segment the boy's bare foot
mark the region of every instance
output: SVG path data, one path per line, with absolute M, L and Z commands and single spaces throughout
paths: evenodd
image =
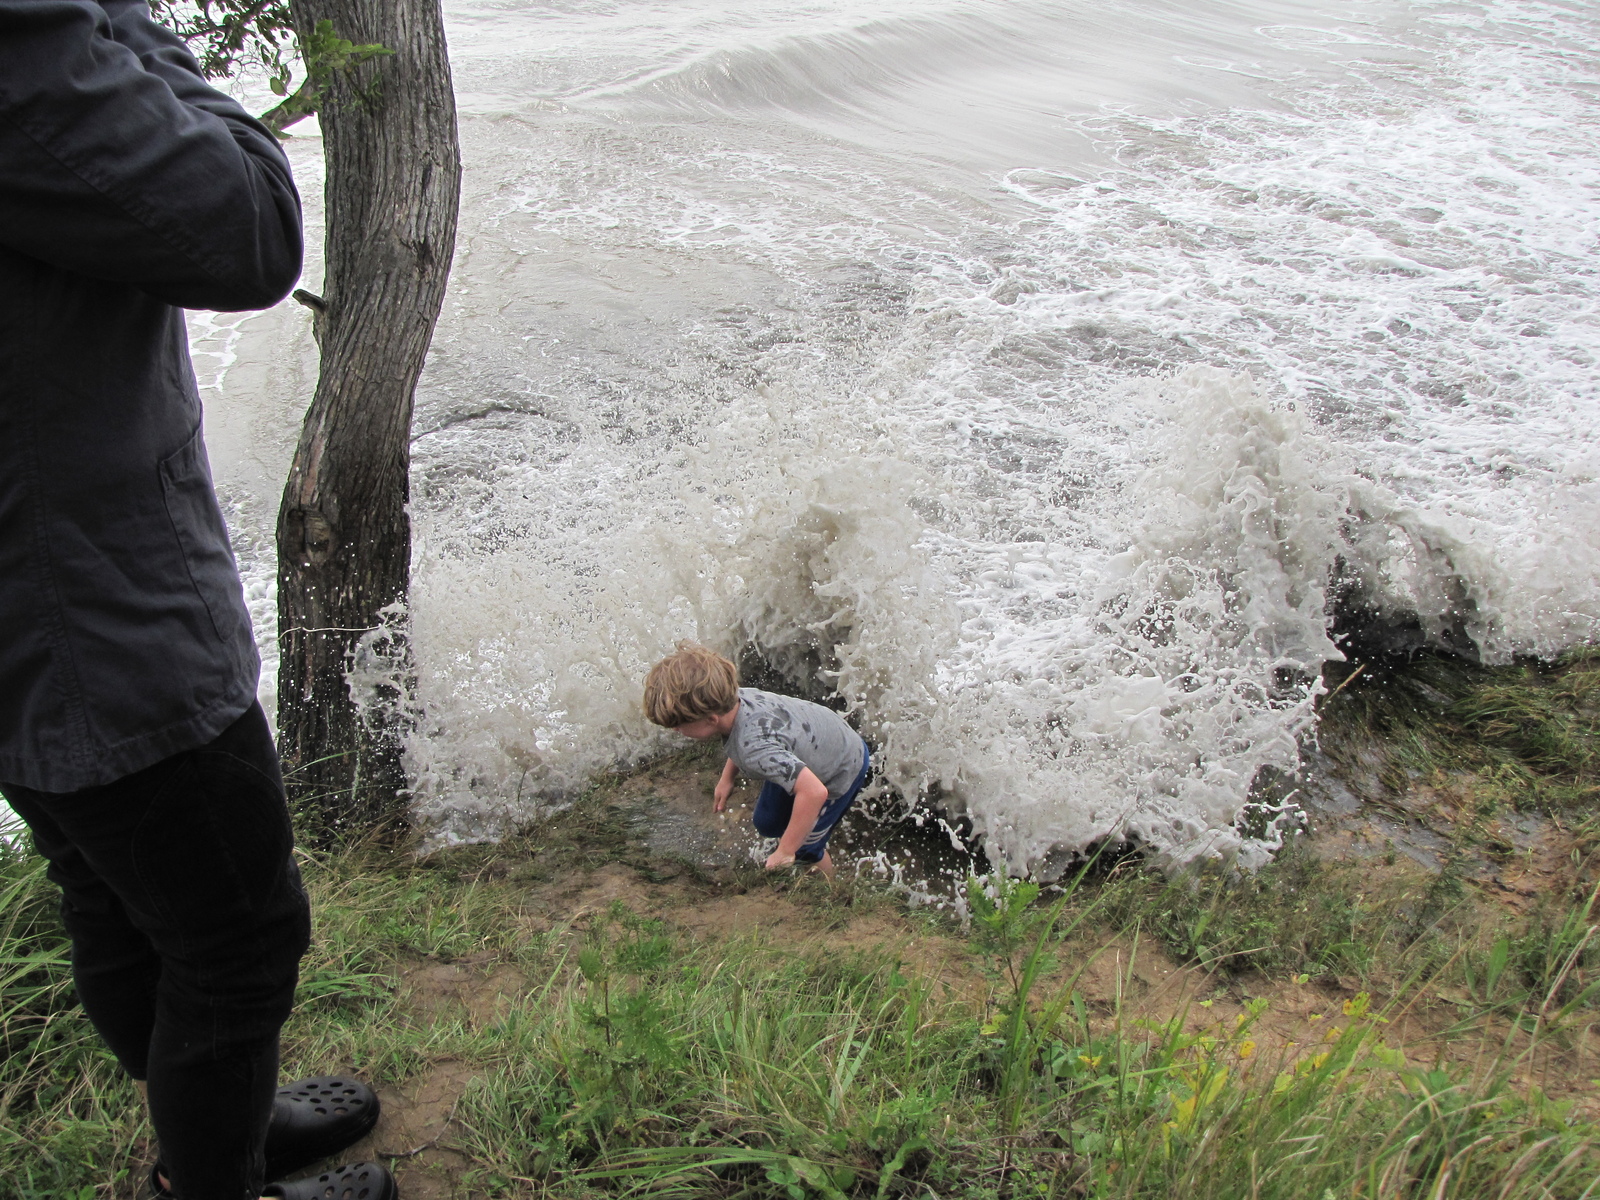
M 814 864 L 811 870 L 821 872 L 831 883 L 835 874 L 835 865 L 829 853 L 825 850 L 822 858 Z

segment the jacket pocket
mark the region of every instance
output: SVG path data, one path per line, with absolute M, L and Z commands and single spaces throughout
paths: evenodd
M 159 465 L 166 508 L 186 563 L 191 582 L 207 610 L 219 641 L 230 641 L 239 631 L 245 619 L 243 592 L 229 538 L 216 497 L 201 433 L 198 428 L 189 442 Z

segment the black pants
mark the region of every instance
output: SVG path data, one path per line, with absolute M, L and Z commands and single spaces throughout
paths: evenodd
M 150 1108 L 166 1173 L 179 1200 L 255 1200 L 262 1186 L 264 1139 L 277 1081 L 279 1031 L 291 1008 L 299 961 L 309 942 L 309 906 L 291 853 L 292 835 L 274 743 L 258 704 L 214 740 L 103 787 L 59 795 L 3 784 L 3 795 L 28 824 L 53 880 L 61 887 L 77 994 L 90 1019 L 132 1078 L 147 1080 Z

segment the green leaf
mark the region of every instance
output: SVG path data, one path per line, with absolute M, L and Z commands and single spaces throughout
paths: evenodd
M 319 1000 L 373 1001 L 387 996 L 393 988 L 393 980 L 385 974 L 373 972 L 344 972 L 330 967 L 318 967 L 302 972 L 296 991 L 296 1002 L 301 1004 Z
M 904 1168 L 909 1157 L 919 1150 L 930 1149 L 929 1143 L 920 1136 L 904 1141 L 893 1156 L 884 1165 L 880 1173 L 877 1194 L 878 1200 L 883 1200 L 888 1194 L 893 1177 Z
M 617 950 L 616 965 L 620 971 L 630 974 L 643 974 L 660 969 L 669 963 L 673 953 L 673 943 L 668 937 L 656 935 L 625 943 Z
M 1510 939 L 1505 936 L 1496 941 L 1491 949 L 1487 966 L 1486 990 L 1492 992 L 1499 978 L 1509 962 L 1510 950 Z

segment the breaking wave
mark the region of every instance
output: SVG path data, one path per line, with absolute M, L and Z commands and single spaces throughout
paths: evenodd
M 1290 24 L 1264 0 L 1251 44 L 1192 70 L 1249 73 L 1257 104 L 1098 106 L 1050 118 L 1094 154 L 1027 160 L 969 179 L 786 117 L 1016 59 L 1029 72 L 1078 28 L 1061 5 L 898 6 L 876 18 L 841 5 L 754 12 L 765 33 L 742 41 L 633 28 L 662 47 L 622 65 L 596 57 L 606 14 L 578 2 L 544 14 L 538 44 L 501 45 L 501 5 L 458 5 L 453 44 L 462 89 L 499 96 L 536 59 L 561 77 L 561 110 L 489 105 L 462 125 L 470 170 L 453 288 L 420 396 L 414 450 L 416 729 L 408 750 L 420 811 L 443 839 L 483 838 L 575 793 L 596 771 L 654 756 L 673 743 L 638 713 L 643 672 L 683 636 L 760 657 L 801 687 L 835 691 L 876 747 L 886 785 L 966 818 L 992 855 L 1047 875 L 1102 837 L 1136 837 L 1169 866 L 1220 854 L 1260 863 L 1274 846 L 1235 827 L 1263 768 L 1292 772 L 1312 727 L 1335 587 L 1494 661 L 1594 638 L 1600 591 L 1600 384 L 1597 20 L 1578 9 L 1540 2 L 1375 6 Z M 208 404 L 243 386 L 251 349 L 231 323 L 195 336 L 230 372 Z M 263 621 L 271 608 L 260 539 L 239 538 Z M 967 140 L 1006 133 L 1004 114 L 974 108 Z M 1111 28 L 1143 12 L 1128 4 L 1094 19 Z

